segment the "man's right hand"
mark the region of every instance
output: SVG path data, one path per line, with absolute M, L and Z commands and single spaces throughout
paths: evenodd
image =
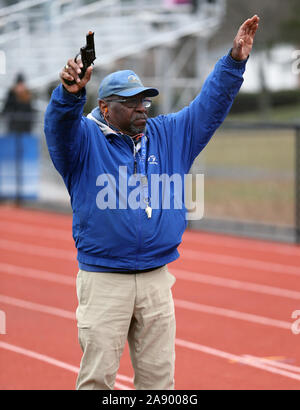
M 76 63 L 74 59 L 69 59 L 67 63 L 63 69 L 60 73 L 60 77 L 63 85 L 68 92 L 76 94 L 87 84 L 91 77 L 93 66 L 89 66 L 86 71 L 84 76 L 81 80 L 79 76 L 80 71 L 83 66 L 82 62 L 78 59 Z M 67 80 L 71 81 L 75 80 L 75 84 L 69 85 L 63 80 Z

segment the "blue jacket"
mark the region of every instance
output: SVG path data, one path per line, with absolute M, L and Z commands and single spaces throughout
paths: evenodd
M 134 163 L 139 153 L 134 153 L 133 142 L 130 137 L 118 135 L 114 130 L 104 129 L 99 121 L 91 116 L 83 117 L 83 108 L 86 100 L 85 89 L 80 97 L 70 94 L 60 85 L 54 90 L 45 115 L 45 134 L 51 159 L 64 181 L 70 195 L 73 214 L 73 236 L 78 252 L 77 258 L 80 264 L 124 270 L 142 270 L 157 267 L 173 261 L 179 257 L 177 249 L 187 224 L 185 216 L 186 210 L 184 206 L 179 209 L 174 205 L 174 191 L 171 187 L 170 209 L 153 209 L 151 218 L 147 217 L 145 209 L 141 206 L 136 209 L 124 206 L 124 198 L 121 206 L 119 194 L 129 196 L 138 185 L 125 187 L 126 179 L 120 177 L 120 168 L 127 171 L 127 180 L 135 173 L 134 166 L 140 173 L 139 162 Z M 146 133 L 147 139 L 146 172 L 149 182 L 152 174 L 166 174 L 170 176 L 178 174 L 183 178 L 189 171 L 194 160 L 206 145 L 229 111 L 234 99 L 242 84 L 246 61 L 240 62 L 234 61 L 229 54 L 219 60 L 214 69 L 205 82 L 200 93 L 189 105 L 178 112 L 147 119 Z M 99 207 L 99 194 L 109 204 L 105 210 Z M 149 196 L 153 195 L 149 184 Z M 114 193 L 117 199 L 112 198 Z

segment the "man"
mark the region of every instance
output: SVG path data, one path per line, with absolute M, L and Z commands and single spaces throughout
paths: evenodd
M 33 105 L 32 95 L 26 84 L 25 78 L 22 73 L 18 73 L 14 85 L 9 90 L 5 99 L 2 114 L 5 118 L 7 122 L 7 131 L 9 136 L 14 139 L 14 146 L 15 178 L 16 190 L 15 197 L 17 205 L 21 204 L 23 192 L 23 176 L 24 172 L 23 168 L 24 156 L 24 145 L 23 138 L 26 134 L 30 134 L 33 128 L 35 115 L 35 111 Z
M 9 134 L 21 136 L 19 135 L 26 133 L 30 133 L 32 130 L 34 119 L 34 111 L 31 93 L 26 84 L 24 75 L 20 72 L 16 77 L 15 83 L 9 90 L 4 103 L 4 107 L 1 114 L 7 116 L 7 130 Z
M 82 80 L 78 76 L 82 65 L 70 59 L 60 74 L 62 84 L 54 91 L 45 116 L 45 130 L 49 151 L 54 164 L 63 178 L 70 195 L 73 212 L 73 236 L 78 252 L 79 271 L 77 278 L 78 307 L 76 313 L 78 324 L 79 340 L 83 353 L 76 389 L 113 389 L 120 358 L 127 339 L 135 375 L 134 382 L 136 389 L 174 389 L 175 333 L 174 307 L 171 290 L 175 278 L 169 273 L 166 265 L 179 257 L 177 249 L 186 226 L 185 207 L 177 206 L 175 189 L 171 187 L 166 194 L 161 188 L 154 190 L 150 180 L 159 175 L 179 175 L 183 178 L 200 152 L 204 148 L 215 131 L 225 118 L 242 83 L 245 64 L 252 47 L 259 20 L 256 15 L 242 24 L 236 36 L 230 53 L 219 61 L 203 86 L 201 92 L 189 106 L 176 113 L 148 119 L 147 111 L 151 103 L 150 97 L 156 96 L 159 92 L 154 88 L 144 87 L 135 73 L 128 70 L 115 72 L 106 77 L 100 85 L 98 106 L 87 118 L 82 116 L 85 99 L 85 87 L 92 75 L 92 67 L 88 68 Z M 163 207 L 164 196 L 169 196 L 169 207 Z M 76 81 L 73 85 L 67 85 L 64 80 Z

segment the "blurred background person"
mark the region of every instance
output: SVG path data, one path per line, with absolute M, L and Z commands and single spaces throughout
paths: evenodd
M 4 107 L 2 113 L 3 116 L 6 117 L 7 125 L 7 132 L 10 134 L 14 134 L 31 133 L 33 125 L 34 119 L 34 111 L 32 103 L 32 95 L 26 84 L 24 75 L 21 73 L 19 73 L 16 78 L 15 83 L 8 92 L 6 98 L 4 102 Z
M 13 155 L 12 162 L 14 170 L 9 171 L 11 175 L 15 175 L 13 179 L 15 180 L 15 201 L 16 205 L 20 205 L 24 194 L 24 179 L 26 155 L 25 144 L 33 144 L 32 139 L 28 140 L 31 135 L 34 122 L 34 115 L 35 111 L 32 102 L 32 94 L 26 84 L 24 75 L 18 72 L 14 85 L 10 88 L 4 101 L 4 106 L 2 111 L 2 115 L 6 121 L 6 136 L 12 139 L 13 148 L 12 157 Z M 8 147 L 11 145 L 11 142 L 2 140 L 4 144 L 1 148 L 6 150 L 5 158 L 2 158 L 2 162 L 9 159 L 6 157 L 11 155 Z M 24 141 L 25 136 L 28 138 Z

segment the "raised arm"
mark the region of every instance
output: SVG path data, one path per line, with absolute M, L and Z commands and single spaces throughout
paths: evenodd
M 214 69 L 207 78 L 198 96 L 186 107 L 177 113 L 156 117 L 153 121 L 159 121 L 165 130 L 168 147 L 176 155 L 180 151 L 182 160 L 182 168 L 186 173 L 197 156 L 207 144 L 214 133 L 224 120 L 227 115 L 238 92 L 243 82 L 243 76 L 247 59 L 252 48 L 254 36 L 258 26 L 259 17 L 253 16 L 252 18 L 245 21 L 239 29 L 233 43 L 233 46 L 229 53 L 218 61 Z
M 83 112 L 83 108 L 86 100 L 85 95 L 85 86 L 91 77 L 92 70 L 92 66 L 87 69 L 85 75 L 81 80 L 79 77 L 81 62 L 76 63 L 74 60 L 69 60 L 63 69 L 60 74 L 62 84 L 53 91 L 50 102 L 45 113 L 44 129 L 48 147 L 51 158 L 56 168 L 63 177 L 65 177 L 72 172 L 74 168 L 80 161 L 86 147 L 86 139 L 84 138 L 86 133 L 85 120 L 82 116 Z M 70 81 L 75 80 L 75 84 L 69 85 L 65 84 L 65 79 Z
M 241 25 L 233 42 L 233 47 L 231 53 L 231 55 L 235 60 L 240 61 L 247 59 L 252 49 L 253 44 L 255 35 L 258 28 L 259 21 L 259 17 L 255 14 L 252 18 L 248 19 Z

